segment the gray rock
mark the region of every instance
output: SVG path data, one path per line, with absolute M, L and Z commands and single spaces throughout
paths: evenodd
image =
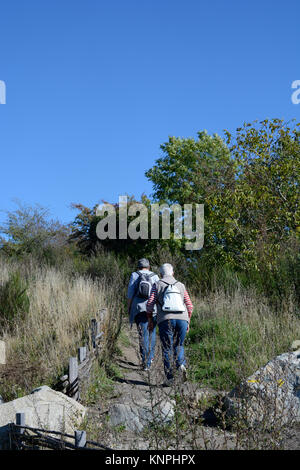
M 109 414 L 110 418 L 110 422 L 112 426 L 117 426 L 124 425 L 127 430 L 136 431 L 142 431 L 143 427 L 139 420 L 139 415 L 136 408 L 132 407 L 127 404 L 115 404 L 110 407 Z
M 164 424 L 171 422 L 174 416 L 174 406 L 173 402 L 166 400 L 162 400 L 161 402 L 157 402 L 155 406 L 151 407 L 149 402 L 145 402 L 138 406 L 134 404 L 129 404 L 117 403 L 110 406 L 109 413 L 110 422 L 112 426 L 117 426 L 124 425 L 127 430 L 140 432 L 147 426 L 154 422 Z
M 227 416 L 236 417 L 240 417 L 250 425 L 256 426 L 260 423 L 267 427 L 296 423 L 300 422 L 300 353 L 298 351 L 290 353 L 285 353 L 273 359 L 245 380 L 228 394 L 224 400 Z
M 9 423 L 15 423 L 16 413 L 25 413 L 25 423 L 27 426 L 62 432 L 69 434 L 73 434 L 74 430 L 78 428 L 86 413 L 85 407 L 71 398 L 59 392 L 53 390 L 47 386 L 43 386 L 34 390 L 28 395 L 6 403 L 1 404 L 0 419 L 0 449 L 5 447 L 7 440 Z
M 296 351 L 299 350 L 300 352 L 300 340 L 297 340 L 293 341 L 293 342 L 291 346 L 292 351 Z

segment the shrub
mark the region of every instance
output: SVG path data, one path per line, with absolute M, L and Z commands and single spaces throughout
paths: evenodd
M 3 326 L 8 326 L 8 328 L 12 328 L 15 320 L 19 318 L 24 318 L 29 311 L 30 302 L 27 293 L 28 286 L 21 277 L 19 272 L 15 272 L 10 275 L 9 279 L 0 289 L 0 324 Z

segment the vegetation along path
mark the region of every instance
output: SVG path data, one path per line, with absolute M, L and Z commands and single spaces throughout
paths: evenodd
M 211 404 L 216 402 L 220 395 L 213 390 L 188 382 L 183 383 L 179 376 L 172 387 L 163 387 L 164 377 L 160 342 L 158 337 L 155 357 L 150 371 L 142 371 L 138 350 L 138 335 L 135 325 L 131 328 L 124 319 L 119 341 L 117 355 L 115 359 L 115 373 L 107 398 L 89 407 L 88 420 L 90 429 L 97 430 L 97 439 L 109 446 L 118 449 L 234 449 L 234 434 L 222 430 L 216 426 L 216 418 L 212 411 Z

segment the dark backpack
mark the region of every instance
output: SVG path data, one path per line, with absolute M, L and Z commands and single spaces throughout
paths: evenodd
M 136 272 L 139 276 L 138 282 L 135 295 L 139 298 L 143 299 L 147 299 L 149 298 L 153 283 L 152 284 L 151 277 L 155 276 L 155 273 L 150 273 Z

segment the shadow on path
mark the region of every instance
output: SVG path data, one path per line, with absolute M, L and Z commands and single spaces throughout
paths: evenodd
M 147 382 L 137 380 L 129 379 L 125 379 L 117 377 L 116 379 L 115 377 L 115 381 L 120 383 L 124 383 L 128 384 L 135 385 L 149 386 L 149 383 Z
M 135 368 L 137 369 L 139 368 L 139 364 L 134 363 L 130 361 L 126 361 L 122 359 L 118 358 L 117 361 L 120 368 L 126 368 L 126 366 L 130 366 Z

